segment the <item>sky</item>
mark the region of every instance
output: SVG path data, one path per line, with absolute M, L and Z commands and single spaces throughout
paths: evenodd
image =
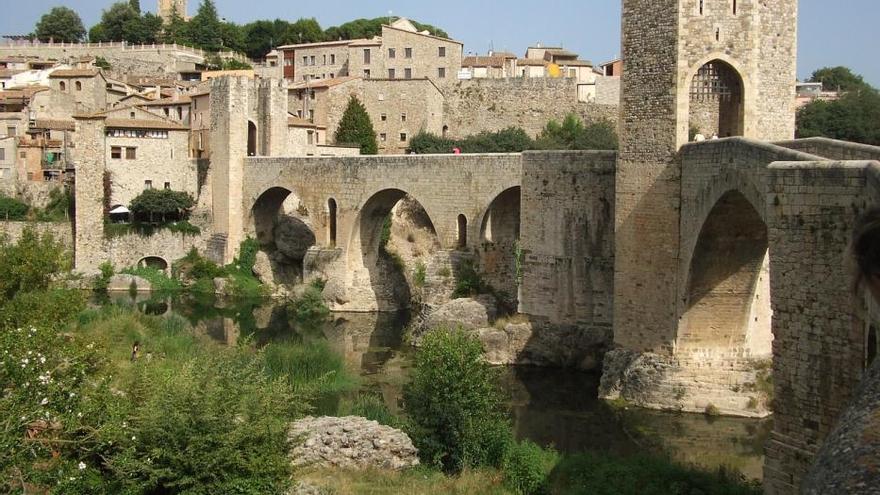
M 511 51 L 521 56 L 527 46 L 540 42 L 546 45 L 561 45 L 598 64 L 618 57 L 620 50 L 620 0 L 544 0 L 540 1 L 508 0 L 503 1 L 457 0 L 317 0 L 309 1 L 277 0 L 215 0 L 220 15 L 231 21 L 242 24 L 255 20 L 279 18 L 293 20 L 303 17 L 315 17 L 324 28 L 362 17 L 370 18 L 389 15 L 403 16 L 440 27 L 465 45 L 465 52 L 484 53 L 490 49 Z M 799 79 L 806 79 L 817 67 L 842 65 L 848 66 L 876 87 L 880 87 L 880 57 L 873 50 L 877 49 L 876 25 L 880 18 L 880 3 L 876 0 L 843 0 L 829 4 L 828 0 L 800 0 L 798 73 Z M 73 8 L 80 14 L 87 28 L 98 22 L 102 10 L 111 4 L 112 0 L 0 0 L 0 34 L 23 34 L 31 32 L 37 20 L 53 6 L 62 5 Z M 155 11 L 157 0 L 141 0 L 143 9 Z M 199 0 L 189 0 L 190 15 L 196 11 Z

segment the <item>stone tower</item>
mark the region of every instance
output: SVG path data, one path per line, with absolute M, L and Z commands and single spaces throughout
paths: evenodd
M 723 137 L 740 135 L 767 141 L 790 139 L 794 136 L 796 61 L 797 0 L 623 0 L 622 25 L 622 56 L 624 64 L 621 95 L 620 148 L 616 179 L 615 280 L 614 326 L 616 343 L 631 350 L 672 354 L 677 324 L 676 314 L 679 259 L 681 174 L 676 158 L 679 147 L 688 141 L 690 131 Z
M 158 0 L 158 7 L 157 12 L 159 17 L 163 19 L 163 22 L 168 23 L 172 17 L 172 13 L 176 10 L 177 14 L 183 19 L 188 19 L 187 10 L 187 0 Z

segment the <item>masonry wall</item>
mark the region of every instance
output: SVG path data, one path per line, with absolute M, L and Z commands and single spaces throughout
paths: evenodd
M 152 188 L 161 189 L 168 183 L 170 189 L 187 192 L 194 196 L 198 195 L 196 161 L 188 157 L 188 132 L 184 130 L 168 131 L 168 139 L 144 138 L 129 138 L 107 137 L 104 153 L 107 169 L 111 174 L 111 204 L 127 205 L 146 188 L 145 184 L 149 179 Z M 136 148 L 136 159 L 126 159 L 125 148 Z M 121 147 L 121 158 L 112 158 L 111 151 L 113 147 Z
M 458 81 L 445 88 L 444 125 L 448 126 L 448 136 L 459 138 L 485 131 L 498 131 L 512 126 L 521 127 L 531 136 L 536 137 L 551 119 L 560 121 L 573 112 L 588 124 L 604 120 L 617 124 L 618 118 L 618 106 L 613 91 L 601 94 L 609 96 L 597 97 L 597 101 L 611 104 L 587 103 L 579 102 L 577 83 L 572 79 L 541 78 L 480 79 Z
M 0 236 L 6 236 L 7 241 L 11 243 L 17 242 L 22 236 L 25 229 L 31 228 L 41 235 L 50 234 L 65 247 L 69 249 L 73 249 L 73 233 L 72 224 L 68 222 L 26 222 L 0 221 Z
M 521 238 L 523 253 L 520 312 L 533 316 L 544 317 L 557 324 L 570 324 L 609 330 L 612 324 L 614 265 L 614 189 L 616 152 L 561 152 L 539 153 L 530 152 L 523 155 Z
M 800 151 L 832 160 L 880 160 L 880 147 L 819 137 L 809 138 L 775 142 L 779 146 Z

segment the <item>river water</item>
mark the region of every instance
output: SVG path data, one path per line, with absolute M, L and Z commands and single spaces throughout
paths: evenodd
M 587 452 L 612 453 L 625 456 L 643 452 L 665 453 L 678 461 L 712 469 L 723 465 L 735 468 L 750 478 L 762 479 L 763 445 L 772 427 L 771 420 L 711 417 L 701 415 L 616 407 L 597 398 L 599 374 L 574 370 L 527 367 L 510 367 L 502 370 L 502 385 L 510 399 L 510 408 L 517 436 L 546 446 L 550 445 L 565 453 Z M 241 301 L 219 304 L 211 299 L 195 300 L 132 301 L 128 295 L 118 295 L 114 298 L 136 303 L 142 311 L 153 314 L 177 313 L 188 319 L 195 329 L 220 342 L 232 344 L 246 337 L 259 345 L 293 336 L 326 340 L 362 378 L 362 388 L 381 394 L 390 410 L 398 413 L 402 387 L 406 381 L 414 350 L 404 344 L 403 333 L 410 316 L 406 313 L 332 313 L 330 321 L 317 328 L 310 328 L 294 320 L 285 307 L 262 301 Z

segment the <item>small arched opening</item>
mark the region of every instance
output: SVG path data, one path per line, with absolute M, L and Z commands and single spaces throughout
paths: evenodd
M 75 87 L 76 91 L 82 91 L 82 82 L 78 81 L 75 82 Z
M 870 325 L 868 331 L 866 345 L 866 369 L 870 367 L 876 359 L 880 349 L 878 341 L 877 329 L 874 325 Z
M 162 271 L 166 271 L 168 268 L 168 262 L 164 258 L 157 256 L 147 256 L 138 261 L 138 267 L 151 268 Z
M 440 246 L 433 222 L 422 204 L 403 190 L 387 189 L 376 193 L 367 200 L 361 209 L 349 248 L 349 255 L 359 258 L 362 268 L 366 270 L 375 299 L 375 309 L 382 311 L 392 311 L 408 308 L 412 303 L 412 295 L 424 282 L 424 274 L 417 276 L 417 272 L 422 271 Z M 353 270 L 361 268 L 354 265 Z
M 464 249 L 467 245 L 467 217 L 463 214 L 459 214 L 457 220 L 457 247 L 460 249 Z
M 299 197 L 287 188 L 273 187 L 263 192 L 255 202 L 251 210 L 253 234 L 259 243 L 262 251 L 266 252 L 270 261 L 274 282 L 284 284 L 293 284 L 302 280 L 304 261 L 307 251 L 316 244 L 316 237 L 312 228 L 308 210 Z
M 719 59 L 715 59 L 698 68 L 691 81 L 689 96 L 689 110 L 688 119 L 691 138 L 698 134 L 708 137 L 716 136 L 720 138 L 744 135 L 744 85 L 743 78 L 733 66 Z
M 328 243 L 330 247 L 336 247 L 337 229 L 337 204 L 334 198 L 330 198 L 328 201 Z
M 247 156 L 256 156 L 257 152 L 257 128 L 255 123 L 251 121 L 248 121 L 247 148 Z
M 520 235 L 521 195 L 521 187 L 515 186 L 500 193 L 490 204 L 483 217 L 480 228 L 479 264 L 482 278 L 498 292 L 508 295 L 506 303 L 515 308 L 518 290 L 517 267 L 517 252 Z
M 442 136 L 443 138 L 447 138 L 449 129 L 449 127 L 448 125 L 444 125 L 442 128 Z

